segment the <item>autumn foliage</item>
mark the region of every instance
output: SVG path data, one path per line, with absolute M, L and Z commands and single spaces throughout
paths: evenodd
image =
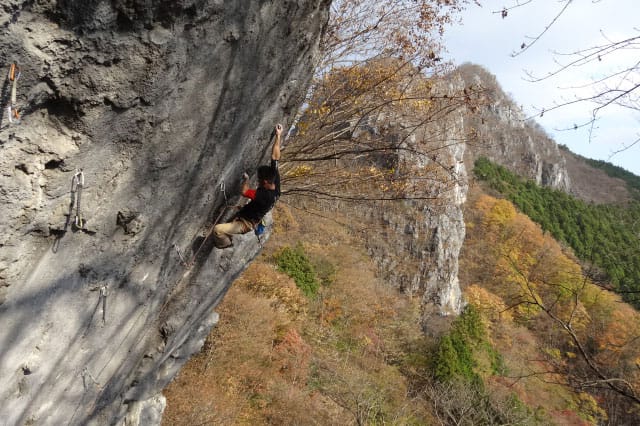
M 452 144 L 464 143 L 462 131 L 456 125 L 459 115 L 483 102 L 483 88 L 451 85 L 435 77 L 426 77 L 424 70 L 408 62 L 393 57 L 335 68 L 318 79 L 312 95 L 289 140 L 282 164 L 285 194 L 309 197 L 360 202 L 372 202 L 384 200 L 437 199 L 452 187 L 459 178 L 456 164 L 451 164 L 449 151 Z
M 476 283 L 467 289 L 468 300 L 481 311 L 496 338 L 508 328 L 511 336 L 518 327 L 528 330 L 536 344 L 530 347 L 525 359 L 520 359 L 518 369 L 512 366 L 511 377 L 536 377 L 545 382 L 559 384 L 574 390 L 583 405 L 588 399 L 591 408 L 587 410 L 592 420 L 631 415 L 637 410 L 636 393 L 640 386 L 638 359 L 640 352 L 640 314 L 614 294 L 595 285 L 582 273 L 581 268 L 572 255 L 526 216 L 518 212 L 510 202 L 485 195 L 478 195 L 468 215 L 468 241 L 463 258 L 463 266 L 469 273 L 468 278 Z M 508 341 L 495 339 L 501 351 L 508 354 L 513 350 Z M 489 273 L 478 273 L 481 268 L 489 268 Z
M 447 24 L 453 22 L 456 13 L 469 4 L 479 2 L 471 0 L 453 0 L 441 1 L 419 0 L 383 0 L 379 1 L 355 0 L 337 0 L 332 2 L 329 26 L 324 37 L 322 46 L 325 53 L 320 69 L 324 71 L 347 62 L 376 58 L 393 57 L 432 67 L 439 63 L 440 38 Z

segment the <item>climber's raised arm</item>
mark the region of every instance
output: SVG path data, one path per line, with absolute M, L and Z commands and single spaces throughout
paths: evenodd
M 280 160 L 281 152 L 280 153 L 281 145 L 281 139 L 283 128 L 282 124 L 277 124 L 275 127 L 275 136 L 272 151 L 271 159 L 276 161 Z

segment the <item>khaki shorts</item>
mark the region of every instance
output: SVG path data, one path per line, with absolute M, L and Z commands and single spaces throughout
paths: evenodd
M 224 248 L 232 245 L 232 235 L 237 234 L 244 234 L 249 232 L 254 229 L 254 224 L 246 219 L 240 218 L 236 218 L 230 222 L 216 225 L 213 231 L 213 237 L 215 246 L 219 248 Z

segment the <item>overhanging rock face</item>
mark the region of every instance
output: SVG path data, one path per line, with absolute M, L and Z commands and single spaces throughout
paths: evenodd
M 219 215 L 228 215 L 242 171 L 253 171 L 268 150 L 270 132 L 275 122 L 289 123 L 304 95 L 318 50 L 318 40 L 328 17 L 328 0 L 250 2 L 206 0 L 180 1 L 6 0 L 0 13 L 0 57 L 7 71 L 14 60 L 21 74 L 15 85 L 20 122 L 7 115 L 13 81 L 3 79 L 0 142 L 2 173 L 0 177 L 0 384 L 0 419 L 6 424 L 114 424 L 122 421 L 148 423 L 162 404 L 159 392 L 199 346 L 216 320 L 214 308 L 228 286 L 260 249 L 253 233 L 236 239 L 234 249 L 216 250 L 200 236 Z M 194 263 L 189 268 L 181 264 L 180 256 Z

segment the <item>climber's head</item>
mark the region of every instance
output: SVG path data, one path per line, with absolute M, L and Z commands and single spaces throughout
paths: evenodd
M 257 171 L 257 175 L 260 185 L 264 186 L 265 184 L 268 185 L 274 184 L 275 179 L 276 175 L 275 171 L 272 167 L 268 166 L 260 166 Z

